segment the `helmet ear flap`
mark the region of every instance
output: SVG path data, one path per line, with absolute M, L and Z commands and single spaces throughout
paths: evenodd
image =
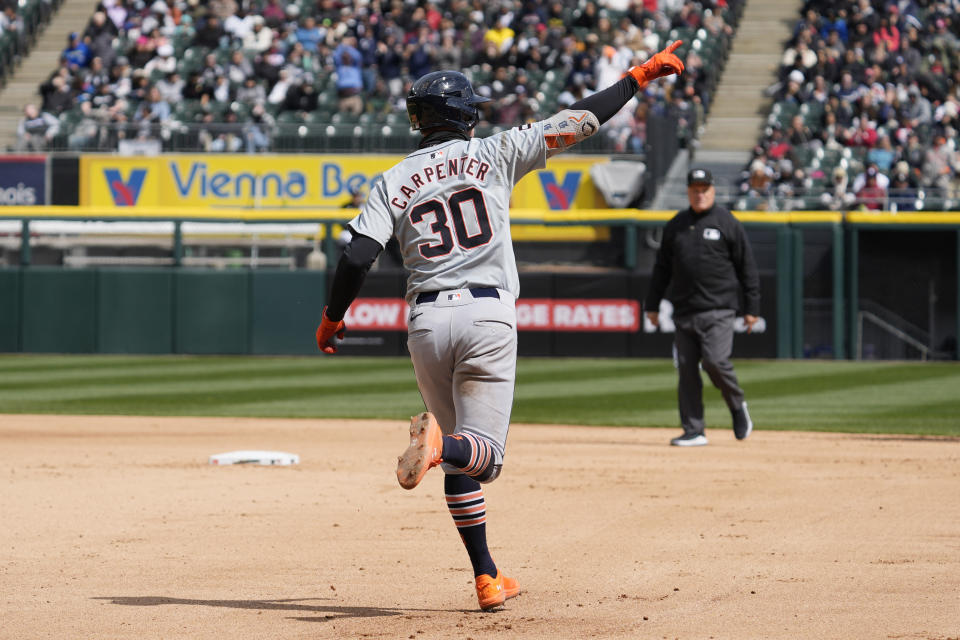
M 421 130 L 421 121 L 419 104 L 418 104 L 412 100 L 408 100 L 407 105 L 407 111 L 412 130 Z
M 410 119 L 412 130 L 418 130 L 431 129 L 443 123 L 444 119 L 438 109 L 429 98 L 425 98 L 414 101 L 408 101 L 408 115 Z

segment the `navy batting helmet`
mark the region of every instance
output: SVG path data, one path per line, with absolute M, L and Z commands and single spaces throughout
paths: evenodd
M 479 113 L 476 105 L 488 101 L 487 98 L 475 94 L 469 80 L 463 74 L 456 71 L 437 71 L 425 75 L 414 83 L 407 98 L 407 109 L 413 130 L 426 130 L 434 128 L 448 128 L 463 132 L 471 130 L 479 122 Z

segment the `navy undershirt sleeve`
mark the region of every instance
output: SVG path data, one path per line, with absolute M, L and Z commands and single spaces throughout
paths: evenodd
M 640 88 L 636 79 L 631 75 L 627 74 L 621 80 L 607 88 L 578 101 L 567 108 L 571 110 L 587 110 L 592 112 L 597 118 L 601 125 L 612 117 L 632 98 Z
M 368 271 L 382 250 L 381 246 L 375 239 L 359 234 L 355 234 L 345 249 L 338 263 L 326 309 L 326 317 L 333 321 L 341 321 L 348 308 L 358 294 Z

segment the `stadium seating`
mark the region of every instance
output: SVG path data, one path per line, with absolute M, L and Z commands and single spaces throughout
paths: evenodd
M 771 111 L 751 161 L 743 172 L 738 207 L 758 204 L 769 208 L 942 210 L 960 207 L 957 115 L 960 110 L 957 76 L 950 73 L 960 65 L 960 21 L 940 4 L 903 2 L 866 3 L 807 0 L 791 41 L 787 42 Z M 880 190 L 858 195 L 856 188 L 874 172 Z M 816 55 L 804 63 L 802 42 Z M 883 138 L 890 140 L 889 149 L 884 148 Z M 944 145 L 934 143 L 942 135 Z
M 48 21 L 52 13 L 60 4 L 60 0 L 51 1 L 45 0 L 24 0 L 13 2 L 7 2 L 0 6 L 0 12 L 4 7 L 9 6 L 13 14 L 12 18 L 5 16 L 0 18 L 0 84 L 4 84 L 9 76 L 14 70 L 20 58 L 25 55 L 35 40 L 42 25 Z
M 120 137 L 158 137 L 165 151 L 203 150 L 200 133 L 204 125 L 222 121 L 228 111 L 236 115 L 238 134 L 249 121 L 251 104 L 236 99 L 245 77 L 229 65 L 237 50 L 268 97 L 260 127 L 268 143 L 255 150 L 292 151 L 398 151 L 410 149 L 411 138 L 403 106 L 404 85 L 414 77 L 413 61 L 419 49 L 431 50 L 427 71 L 455 58 L 483 95 L 493 98 L 478 133 L 492 131 L 498 126 L 545 117 L 562 107 L 579 76 L 590 90 L 599 89 L 596 58 L 611 52 L 615 77 L 670 41 L 683 38 L 682 56 L 695 52 L 702 63 L 688 68 L 689 83 L 701 107 L 682 136 L 684 142 L 694 137 L 729 50 L 732 29 L 742 10 L 743 0 L 689 1 L 686 14 L 642 10 L 641 4 L 629 12 L 598 8 L 596 21 L 609 21 L 609 28 L 586 19 L 587 0 L 576 5 L 560 4 L 560 17 L 549 14 L 558 8 L 540 0 L 481 11 L 450 1 L 435 2 L 436 16 L 406 2 L 371 20 L 367 7 L 347 6 L 334 14 L 320 10 L 324 3 L 300 2 L 286 5 L 282 20 L 267 11 L 269 4 L 255 1 L 220 22 L 233 33 L 215 31 L 207 3 L 191 4 L 177 0 L 156 0 L 141 11 L 127 14 L 113 43 L 114 60 L 127 59 L 132 65 L 124 70 L 114 65 L 105 81 L 122 88 L 116 95 L 127 102 L 125 122 L 108 113 L 109 100 L 99 100 L 92 111 L 102 133 L 91 141 L 70 138 L 83 119 L 80 102 L 99 99 L 87 84 L 75 94 L 76 105 L 60 114 L 60 134 L 53 140 L 52 149 L 112 150 Z M 131 122 L 148 87 L 164 81 L 168 74 L 156 64 L 160 44 L 171 45 L 179 79 L 190 84 L 199 73 L 201 91 L 173 101 L 169 121 L 139 126 Z M 340 107 L 335 48 L 351 35 L 364 57 L 363 113 L 355 116 Z M 294 79 L 292 86 L 312 85 L 315 103 L 304 111 L 276 90 L 279 69 Z M 403 56 L 400 78 L 386 77 L 373 49 L 391 33 L 396 39 L 393 49 Z M 629 146 L 612 128 L 631 123 L 610 124 L 606 135 L 590 141 L 580 151 L 628 151 L 642 146 L 642 139 Z M 669 99 L 675 88 L 669 83 L 649 87 L 639 98 L 660 115 L 670 115 L 675 106 Z M 513 44 L 492 57 L 485 52 L 482 34 L 499 23 L 514 29 Z M 418 42 L 432 32 L 453 33 L 453 52 L 446 58 L 436 42 Z M 275 35 L 268 49 L 260 49 L 241 33 L 272 28 Z M 316 55 L 304 52 L 312 37 L 305 19 L 314 19 L 321 36 Z M 230 85 L 216 88 L 217 75 L 227 75 Z M 72 78 L 85 78 L 83 69 L 71 69 Z M 212 54 L 215 67 L 207 68 L 207 55 Z M 424 37 L 423 24 L 431 25 Z

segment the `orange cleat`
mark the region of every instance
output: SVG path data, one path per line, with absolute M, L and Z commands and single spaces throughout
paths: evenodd
M 498 570 L 496 578 L 492 578 L 485 573 L 476 578 L 476 588 L 479 605 L 482 610 L 490 610 L 503 605 L 506 599 L 513 598 L 520 594 L 520 588 L 516 580 L 505 576 Z
M 398 458 L 397 477 L 400 485 L 406 489 L 412 489 L 418 485 L 428 470 L 442 462 L 443 434 L 434 416 L 427 411 L 411 418 L 410 429 L 410 444 L 403 454 Z

